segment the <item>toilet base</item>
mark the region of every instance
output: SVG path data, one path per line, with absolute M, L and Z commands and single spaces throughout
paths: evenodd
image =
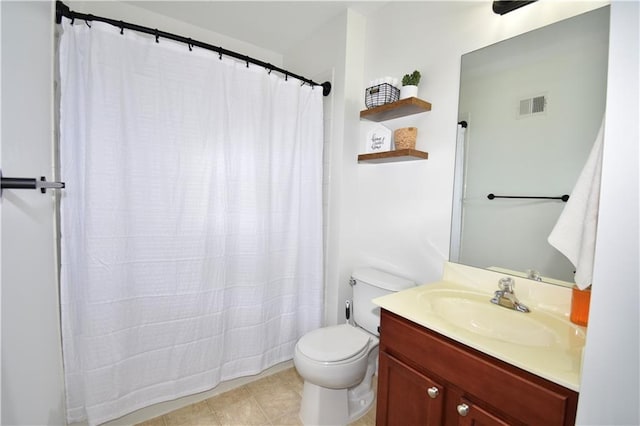
M 346 425 L 349 421 L 349 411 L 347 393 L 348 389 L 331 389 L 322 387 L 305 381 L 304 383 L 303 394 L 299 416 L 302 422 L 305 426 L 318 425 Z
M 303 393 L 299 415 L 302 422 L 305 426 L 327 425 L 340 426 L 353 422 L 364 415 L 371 407 L 375 400 L 374 386 L 375 375 L 377 371 L 378 348 L 377 346 L 369 352 L 367 367 L 363 380 L 358 384 L 350 388 L 336 389 L 323 387 L 312 383 L 307 380 L 304 381 Z
M 318 386 L 305 381 L 299 415 L 300 419 L 305 426 L 313 426 L 318 425 L 329 426 L 343 426 L 356 420 L 365 414 L 372 406 L 374 399 L 374 394 L 372 390 L 359 394 L 357 391 L 358 387 L 351 390 L 345 389 L 331 389 Z
M 360 384 L 353 388 L 348 390 L 349 418 L 348 422 L 353 422 L 365 414 L 371 407 L 375 400 L 375 395 L 372 384 L 374 378 L 373 374 L 378 369 L 370 365 L 364 379 Z

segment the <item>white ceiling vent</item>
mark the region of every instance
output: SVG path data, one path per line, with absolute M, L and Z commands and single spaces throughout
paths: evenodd
M 545 95 L 540 95 L 534 97 L 523 99 L 519 101 L 519 111 L 518 118 L 523 118 L 529 116 L 545 113 L 547 108 L 547 100 Z

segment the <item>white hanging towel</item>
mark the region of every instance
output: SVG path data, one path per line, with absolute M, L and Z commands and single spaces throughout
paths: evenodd
M 567 203 L 549 237 L 547 241 L 569 259 L 576 269 L 575 276 L 575 283 L 580 289 L 584 289 L 591 285 L 592 281 L 599 202 L 603 145 L 604 118 L 592 149 Z

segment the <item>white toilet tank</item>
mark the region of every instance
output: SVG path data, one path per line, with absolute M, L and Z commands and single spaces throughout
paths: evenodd
M 353 318 L 356 325 L 366 330 L 372 334 L 378 336 L 378 328 L 380 321 L 380 307 L 371 302 L 372 299 L 386 295 L 415 286 L 413 281 L 403 278 L 372 268 L 361 268 L 355 270 L 352 274 L 352 278 L 356 281 L 353 285 Z

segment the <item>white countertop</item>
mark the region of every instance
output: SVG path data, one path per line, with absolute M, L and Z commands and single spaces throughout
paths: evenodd
M 409 320 L 468 346 L 534 374 L 575 391 L 579 391 L 581 366 L 584 345 L 585 329 L 569 322 L 567 313 L 554 311 L 552 304 L 547 300 L 536 301 L 519 296 L 517 286 L 515 292 L 520 301 L 531 308 L 531 313 L 516 312 L 490 303 L 493 292 L 481 283 L 471 286 L 468 282 L 464 283 L 442 280 L 374 299 L 373 302 L 383 308 Z M 482 308 L 477 315 L 482 315 L 485 311 L 490 318 L 479 318 L 487 325 L 495 324 L 497 328 L 511 327 L 509 334 L 521 327 L 528 330 L 512 339 L 508 336 L 504 338 L 494 335 L 495 330 L 475 329 L 476 323 L 460 316 L 469 317 L 458 307 L 456 318 L 448 318 L 442 309 L 438 310 L 433 302 L 438 294 L 453 295 L 460 294 L 469 296 L 475 299 L 476 307 Z M 523 296 L 539 295 L 535 290 L 539 284 L 521 283 Z M 537 333 L 538 328 L 545 339 L 538 339 L 539 333 L 529 341 L 526 333 Z M 568 289 L 562 289 L 561 298 L 566 299 Z M 534 291 L 527 289 L 527 285 L 534 285 Z M 550 288 L 551 295 L 560 290 Z M 450 298 L 449 303 L 454 302 L 462 299 Z M 562 300 L 560 305 L 566 305 L 566 300 Z M 445 273 L 445 278 L 451 278 L 450 274 Z M 485 296 L 487 305 L 484 307 Z

